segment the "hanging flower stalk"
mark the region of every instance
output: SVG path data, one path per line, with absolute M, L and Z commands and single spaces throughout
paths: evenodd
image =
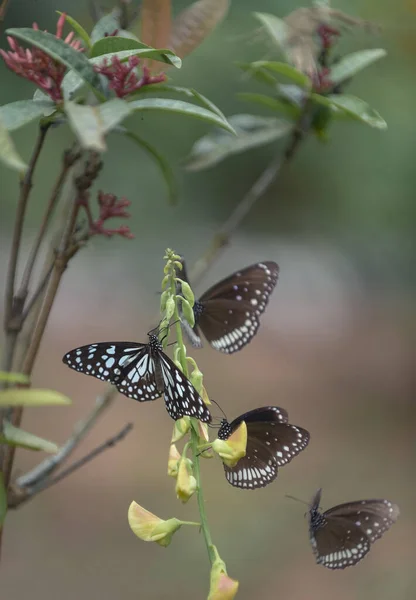
M 187 503 L 196 494 L 200 518 L 200 529 L 203 534 L 211 566 L 210 592 L 208 598 L 212 600 L 232 600 L 238 591 L 238 582 L 228 577 L 225 564 L 220 557 L 212 540 L 205 508 L 200 465 L 200 458 L 213 456 L 212 449 L 216 451 L 225 463 L 234 464 L 245 454 L 247 434 L 244 422 L 228 441 L 216 440 L 210 443 L 207 425 L 192 417 L 186 416 L 175 421 L 168 460 L 168 475 L 175 478 L 175 487 L 177 498 L 183 503 Z M 189 284 L 180 278 L 182 263 L 180 257 L 168 248 L 165 256 L 166 264 L 164 270 L 165 276 L 162 283 L 161 309 L 162 319 L 160 329 L 163 333 L 163 344 L 167 345 L 168 337 L 165 333 L 171 322 L 175 328 L 176 340 L 174 351 L 174 363 L 191 382 L 206 404 L 210 404 L 208 396 L 203 384 L 203 375 L 194 360 L 187 356 L 182 334 L 181 317 L 186 319 L 190 325 L 194 325 L 194 316 L 193 312 L 194 296 Z M 144 541 L 154 541 L 164 546 L 169 544 L 173 534 L 185 523 L 174 518 L 164 521 L 133 502 L 129 510 L 129 524 L 134 533 Z M 176 443 L 188 437 L 181 453 L 179 452 Z

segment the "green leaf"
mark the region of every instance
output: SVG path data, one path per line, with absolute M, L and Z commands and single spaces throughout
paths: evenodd
M 257 61 L 250 64 L 253 71 L 259 70 L 264 70 L 284 76 L 303 88 L 310 88 L 311 84 L 310 78 L 306 75 L 292 66 L 286 63 L 273 61 Z
M 186 169 L 194 171 L 213 166 L 228 156 L 240 153 L 252 148 L 270 143 L 288 134 L 292 128 L 291 124 L 281 119 L 260 117 L 247 114 L 238 114 L 229 118 L 230 124 L 234 127 L 238 138 L 220 130 L 216 130 L 201 138 L 195 143 L 187 160 Z
M 179 100 L 152 98 L 147 98 L 145 99 L 135 100 L 129 103 L 133 110 L 138 111 L 161 111 L 171 113 L 175 113 L 196 118 L 221 127 L 235 134 L 234 130 L 226 119 L 220 117 L 218 114 L 204 108 Z
M 132 140 L 147 152 L 153 159 L 161 171 L 168 189 L 168 193 L 169 203 L 173 205 L 177 204 L 178 192 L 176 180 L 172 169 L 169 163 L 164 156 L 159 153 L 152 145 L 135 133 L 124 128 L 121 127 L 116 130 Z
M 9 422 L 5 421 L 3 427 L 3 434 L 0 434 L 0 443 L 5 443 L 9 445 L 15 446 L 37 451 L 42 451 L 50 453 L 56 453 L 60 448 L 54 443 L 27 432 L 19 428 L 15 427 Z
M 0 109 L 0 119 L 7 130 L 12 131 L 17 129 L 31 122 L 44 116 L 50 116 L 56 110 L 56 106 L 52 100 L 22 100 L 3 105 Z
M 104 152 L 107 148 L 105 142 L 105 134 L 103 125 L 100 118 L 100 114 L 97 106 L 81 105 L 71 101 L 66 101 L 64 106 L 68 121 L 71 127 L 82 147 L 82 148 L 94 150 L 100 152 Z
M 160 93 L 179 94 L 195 100 L 203 107 L 216 113 L 221 118 L 226 120 L 225 116 L 222 112 L 216 105 L 203 95 L 196 91 L 195 89 L 178 86 L 162 84 L 155 84 L 150 87 L 143 87 L 135 92 L 135 98 L 140 97 L 145 94 L 152 93 L 158 94 Z
M 383 49 L 369 49 L 356 52 L 343 57 L 340 61 L 331 67 L 330 79 L 332 84 L 338 84 L 350 78 L 360 71 L 379 59 L 383 58 L 388 53 Z
M 377 111 L 372 108 L 363 100 L 351 95 L 335 95 L 322 96 L 318 94 L 311 94 L 311 101 L 327 106 L 331 109 L 334 119 L 344 120 L 347 119 L 357 120 L 375 128 L 386 130 L 387 126 L 385 121 Z
M 73 49 L 70 45 L 66 44 L 64 41 L 49 33 L 29 28 L 7 29 L 6 34 L 38 47 L 55 60 L 63 64 L 74 71 L 90 86 L 93 91 L 100 99 L 104 99 L 102 85 L 99 77 L 92 65 L 82 53 Z
M 30 378 L 24 374 L 18 373 L 0 371 L 0 382 L 5 381 L 3 382 L 12 383 L 20 383 L 25 384 L 30 382 Z
M 118 17 L 119 13 L 119 9 L 115 9 L 108 14 L 103 16 L 96 24 L 92 30 L 90 40 L 93 46 L 99 39 L 104 38 L 106 34 L 112 34 L 116 29 L 120 29 L 120 22 Z
M 7 493 L 4 481 L 3 473 L 0 470 L 0 533 L 7 513 L 8 504 L 7 501 Z
M 272 14 L 255 12 L 252 15 L 256 18 L 261 22 L 272 41 L 276 43 L 283 50 L 287 42 L 288 32 L 288 28 L 285 22 L 281 19 Z
M 105 135 L 114 128 L 125 118 L 130 114 L 131 110 L 130 104 L 120 98 L 115 98 L 98 106 L 82 105 L 69 101 L 66 102 L 64 107 L 71 127 L 76 135 L 82 147 L 86 149 L 90 149 L 102 152 L 106 150 Z
M 102 125 L 105 133 L 108 133 L 114 129 L 118 125 L 132 112 L 130 104 L 126 101 L 120 98 L 114 98 L 104 103 L 100 104 L 97 108 L 99 113 Z
M 286 101 L 266 95 L 254 93 L 240 93 L 236 95 L 242 99 L 271 109 L 276 112 L 278 112 L 289 118 L 293 121 L 297 120 L 301 114 L 300 108 Z
M 33 406 L 56 405 L 67 405 L 71 403 L 70 399 L 62 394 L 53 390 L 41 389 L 14 388 L 0 391 L 0 406 Z
M 72 28 L 79 37 L 84 43 L 86 48 L 89 49 L 91 48 L 91 43 L 90 36 L 80 23 L 79 23 L 73 18 L 69 15 L 65 14 L 66 21 Z M 59 11 L 55 11 L 60 15 L 64 14 Z
M 260 82 L 265 84 L 270 85 L 275 88 L 276 86 L 276 77 L 273 75 L 262 69 L 253 70 L 252 63 L 236 62 L 235 64 L 240 68 L 252 78 Z
M 0 119 L 0 162 L 4 163 L 8 167 L 18 171 L 22 174 L 27 170 L 27 166 L 16 151 L 14 144 L 6 129 Z
M 181 59 L 174 54 L 174 52 L 168 49 L 154 49 L 141 42 L 130 38 L 118 37 L 106 37 L 97 41 L 93 46 L 91 52 L 91 58 L 96 58 L 105 55 L 116 55 L 120 52 L 136 50 L 129 55 L 131 56 L 135 55 L 141 58 L 150 58 L 180 68 L 182 63 Z

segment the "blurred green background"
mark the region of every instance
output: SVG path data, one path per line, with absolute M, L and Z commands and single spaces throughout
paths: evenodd
M 255 207 L 224 254 L 207 275 L 199 291 L 234 270 L 261 259 L 277 260 L 282 273 L 257 338 L 242 352 L 229 358 L 207 347 L 196 354 L 209 394 L 221 404 L 230 418 L 259 405 L 274 404 L 287 408 L 292 422 L 311 430 L 310 447 L 280 473 L 277 481 L 263 490 L 247 494 L 226 484 L 219 460 L 203 461 L 203 475 L 212 534 L 231 576 L 240 580 L 239 598 L 302 600 L 410 600 L 416 593 L 414 570 L 415 540 L 414 282 L 415 184 L 416 1 L 367 0 L 336 3 L 336 7 L 384 26 L 380 37 L 356 31 L 341 41 L 340 52 L 383 46 L 389 56 L 358 76 L 349 89 L 379 111 L 390 126 L 385 133 L 359 125 L 337 124 L 327 145 L 310 138 L 288 168 Z M 91 409 L 104 384 L 69 371 L 59 359 L 69 349 L 92 341 L 130 338 L 142 340 L 155 319 L 165 246 L 183 252 L 191 264 L 204 252 L 212 236 L 277 150 L 272 145 L 243 154 L 201 173 L 185 173 L 180 167 L 193 142 L 209 128 L 201 122 L 149 114 L 132 122 L 137 131 L 165 153 L 175 167 L 182 187 L 179 207 L 167 207 L 164 184 L 152 162 L 126 141 L 112 135 L 97 188 L 131 199 L 133 240 L 96 240 L 72 262 L 64 278 L 32 379 L 36 386 L 56 388 L 74 399 L 71 408 L 25 410 L 23 428 L 62 443 L 70 433 L 74 423 Z M 179 531 L 168 549 L 138 541 L 128 529 L 126 513 L 132 498 L 159 516 L 197 520 L 195 501 L 181 507 L 174 497 L 174 481 L 165 476 L 171 426 L 161 401 L 140 405 L 120 395 L 80 450 L 78 456 L 117 431 L 128 420 L 134 421 L 134 430 L 124 442 L 69 479 L 41 495 L 7 519 L 2 560 L 1 599 L 13 600 L 54 598 L 201 599 L 207 597 L 209 569 L 202 538 L 192 529 Z M 254 10 L 283 16 L 299 5 L 292 0 L 233 1 L 228 18 L 185 63 L 181 71 L 169 73 L 176 84 L 194 87 L 213 101 L 227 114 L 259 111 L 236 99 L 236 91 L 266 91 L 244 78 L 232 62 L 255 60 L 274 55 L 266 40 L 253 41 L 258 24 L 250 14 Z M 316 565 L 309 545 L 304 507 L 284 497 L 288 493 L 307 500 L 322 485 L 324 507 L 360 498 L 387 497 L 402 507 L 399 521 L 359 566 L 335 573 Z M 72 134 L 62 127 L 51 131 L 36 174 L 27 221 L 27 246 L 35 229 Z M 55 31 L 55 10 L 67 11 L 88 29 L 92 28 L 87 2 L 11 0 L 4 28 L 29 26 L 36 20 L 41 28 Z M 0 258 L 2 290 L 18 189 L 17 175 L 0 167 L 1 237 Z M 0 64 L 0 104 L 30 97 L 35 88 Z M 36 128 L 28 126 L 13 136 L 22 157 L 29 158 Z M 20 451 L 14 466 L 18 475 L 38 462 L 36 454 Z M 175 12 L 190 2 L 174 1 Z

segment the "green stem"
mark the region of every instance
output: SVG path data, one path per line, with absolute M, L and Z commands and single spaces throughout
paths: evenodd
M 213 545 L 206 512 L 202 484 L 199 454 L 199 448 L 198 421 L 191 417 L 191 437 L 190 446 L 192 454 L 193 470 L 197 485 L 197 500 L 200 517 L 201 527 L 207 549 L 208 554 L 211 565 L 214 563 L 215 557 L 213 550 Z M 176 288 L 174 276 L 171 277 L 171 293 L 175 300 L 174 321 L 176 321 L 175 326 L 178 348 L 179 346 L 179 359 L 185 376 L 188 377 L 188 369 L 180 319 L 176 294 Z

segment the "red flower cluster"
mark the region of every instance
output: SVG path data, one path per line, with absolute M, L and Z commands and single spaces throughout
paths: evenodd
M 98 193 L 98 202 L 100 209 L 99 218 L 94 221 L 88 208 L 86 206 L 89 223 L 89 235 L 103 235 L 107 237 L 111 237 L 114 235 L 119 235 L 128 239 L 134 238 L 134 236 L 127 225 L 122 225 L 114 229 L 109 229 L 103 226 L 107 220 L 114 217 L 129 218 L 130 214 L 125 209 L 130 205 L 130 201 L 125 198 L 118 199 L 114 194 L 107 194 L 100 191 Z
M 109 86 L 116 94 L 120 99 L 144 86 L 165 81 L 166 77 L 163 73 L 159 75 L 152 76 L 149 69 L 143 65 L 142 70 L 142 77 L 138 78 L 136 70 L 140 63 L 139 57 L 131 56 L 127 62 L 122 63 L 117 56 L 113 56 L 110 65 L 105 58 L 102 64 L 94 67 L 97 72 L 105 76 L 109 81 Z
M 320 38 L 322 49 L 329 50 L 333 45 L 336 37 L 340 36 L 340 31 L 330 26 L 325 24 L 321 24 L 318 28 L 317 32 Z
M 67 67 L 52 58 L 42 50 L 35 47 L 31 50 L 22 48 L 13 37 L 8 36 L 7 40 L 12 50 L 7 52 L 0 49 L 0 53 L 9 69 L 34 83 L 50 96 L 53 101 L 58 102 L 63 99 L 62 95 L 61 86 Z M 84 50 L 79 41 L 74 39 L 74 32 L 70 32 L 63 41 L 79 52 Z M 63 28 L 65 23 L 66 15 L 62 14 L 57 23 L 56 37 L 62 40 Z M 38 30 L 38 25 L 34 22 L 33 29 Z
M 316 76 L 313 81 L 313 88 L 315 92 L 321 94 L 329 90 L 334 85 L 330 78 L 330 69 L 326 67 L 322 67 L 321 70 L 316 73 Z

